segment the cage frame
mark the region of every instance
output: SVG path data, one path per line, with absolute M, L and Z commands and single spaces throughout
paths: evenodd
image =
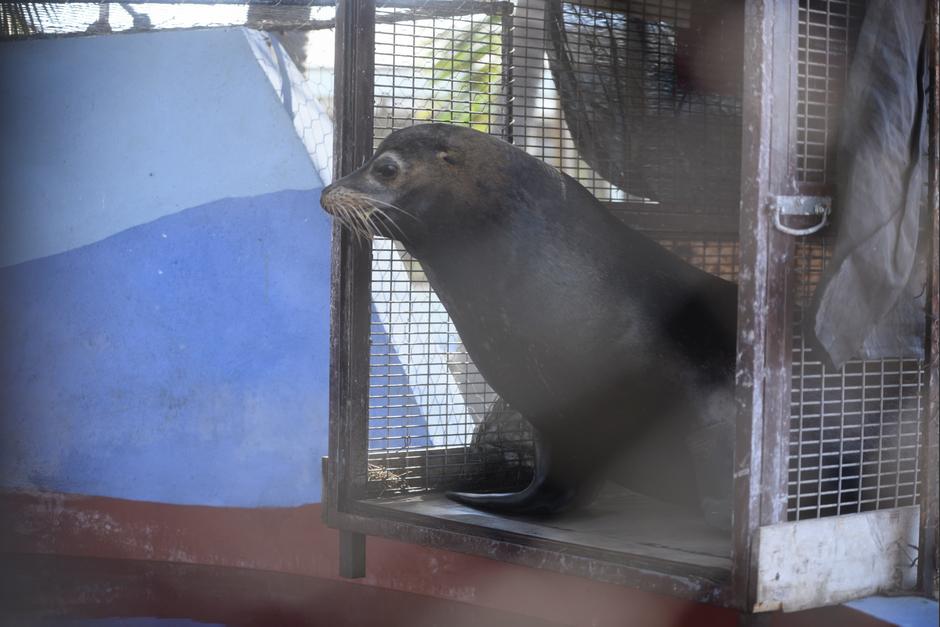
M 746 0 L 744 22 L 741 201 L 738 231 L 741 274 L 739 278 L 738 357 L 735 374 L 736 433 L 735 437 L 734 512 L 730 567 L 727 571 L 671 562 L 654 555 L 596 550 L 573 551 L 570 545 L 484 527 L 392 511 L 360 500 L 366 484 L 367 456 L 371 242 L 357 241 L 346 229 L 335 225 L 333 235 L 329 457 L 324 460 L 324 521 L 340 530 L 340 572 L 345 578 L 365 575 L 365 535 L 381 536 L 581 576 L 749 612 L 778 609 L 759 598 L 760 530 L 787 523 L 790 394 L 791 298 L 795 239 L 775 229 L 770 208 L 774 196 L 815 193 L 812 185 L 796 183 L 796 90 L 797 4 L 788 0 Z M 336 20 L 335 177 L 351 173 L 372 155 L 375 0 L 344 0 L 338 3 Z M 921 457 L 917 591 L 931 595 L 935 584 L 937 537 L 937 488 L 938 336 L 938 250 L 934 236 L 927 335 L 927 380 Z M 940 231 L 938 212 L 938 52 L 939 33 L 937 3 L 928 3 L 933 101 L 929 121 L 929 201 L 934 235 Z M 638 213 L 635 221 L 649 230 L 671 230 L 669 221 Z

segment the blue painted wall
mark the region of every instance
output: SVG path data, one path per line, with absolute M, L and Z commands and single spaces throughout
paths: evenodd
M 251 54 L 240 30 L 225 30 L 6 43 L 0 49 L 5 128 L 15 129 L 0 146 L 4 194 L 1 216 L 4 262 L 0 266 L 0 407 L 0 489 L 42 489 L 176 503 L 242 506 L 287 506 L 320 500 L 320 461 L 327 443 L 329 221 L 317 203 L 321 184 L 289 118 Z
M 6 487 L 35 486 L 49 489 L 170 502 L 221 505 L 288 505 L 319 500 L 319 464 L 326 447 L 326 429 L 329 251 L 325 237 L 329 221 L 316 211 L 318 190 L 310 192 L 280 192 L 244 199 L 221 200 L 151 222 L 74 251 L 0 269 L 5 351 L 0 369 L 5 417 L 1 434 L 3 483 Z

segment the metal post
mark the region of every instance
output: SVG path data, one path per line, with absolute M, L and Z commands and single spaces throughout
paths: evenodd
M 793 193 L 796 81 L 797 5 L 787 0 L 747 0 L 745 11 L 741 206 L 740 219 L 740 261 L 738 321 L 738 360 L 736 372 L 735 501 L 732 546 L 732 590 L 735 607 L 750 612 L 756 595 L 756 538 L 759 527 L 786 520 L 790 367 L 790 303 L 793 239 L 774 229 L 769 204 L 772 195 Z
M 927 403 L 923 423 L 923 449 L 921 457 L 921 516 L 918 567 L 918 582 L 921 593 L 927 596 L 936 596 L 937 585 L 938 516 L 940 512 L 938 505 L 938 423 L 940 410 L 940 328 L 940 248 L 936 239 L 940 231 L 940 11 L 936 1 L 928 2 L 928 43 L 930 75 L 932 79 L 930 94 L 928 131 L 929 135 L 928 160 L 929 166 L 928 209 L 930 213 L 929 228 L 931 232 L 931 273 L 928 309 L 928 343 L 926 352 L 928 363 Z
M 330 441 L 325 516 L 329 523 L 332 511 L 348 511 L 349 502 L 362 495 L 367 479 L 367 450 L 371 258 L 371 241 L 358 241 L 346 227 L 334 224 L 332 250 L 330 405 Z M 335 114 L 334 139 L 334 172 L 337 179 L 352 172 L 368 159 L 372 152 L 373 130 L 374 40 L 375 0 L 342 0 L 337 7 L 334 102 Z M 365 537 L 359 533 L 340 531 L 340 575 L 346 577 L 360 577 L 365 575 Z

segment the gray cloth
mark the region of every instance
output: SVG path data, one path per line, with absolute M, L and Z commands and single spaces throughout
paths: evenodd
M 808 315 L 809 330 L 835 367 L 852 358 L 923 357 L 924 295 L 927 267 L 921 224 L 925 194 L 925 162 L 927 85 L 925 46 L 925 0 L 871 0 L 862 24 L 848 80 L 838 148 L 838 172 L 835 202 L 836 238 L 834 253 Z

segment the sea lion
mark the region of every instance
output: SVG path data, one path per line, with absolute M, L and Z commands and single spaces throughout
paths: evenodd
M 491 494 L 456 492 L 448 495 L 457 501 L 493 511 L 520 514 L 551 514 L 590 502 L 610 467 L 618 467 L 621 482 L 676 501 L 696 500 L 713 523 L 726 527 L 730 518 L 733 371 L 735 359 L 736 286 L 692 266 L 620 221 L 575 180 L 501 139 L 463 127 L 427 123 L 391 133 L 362 167 L 323 190 L 322 207 L 358 233 L 397 239 L 421 264 L 429 281 L 449 313 L 471 358 L 492 388 L 534 426 L 536 457 L 533 481 L 523 491 Z

